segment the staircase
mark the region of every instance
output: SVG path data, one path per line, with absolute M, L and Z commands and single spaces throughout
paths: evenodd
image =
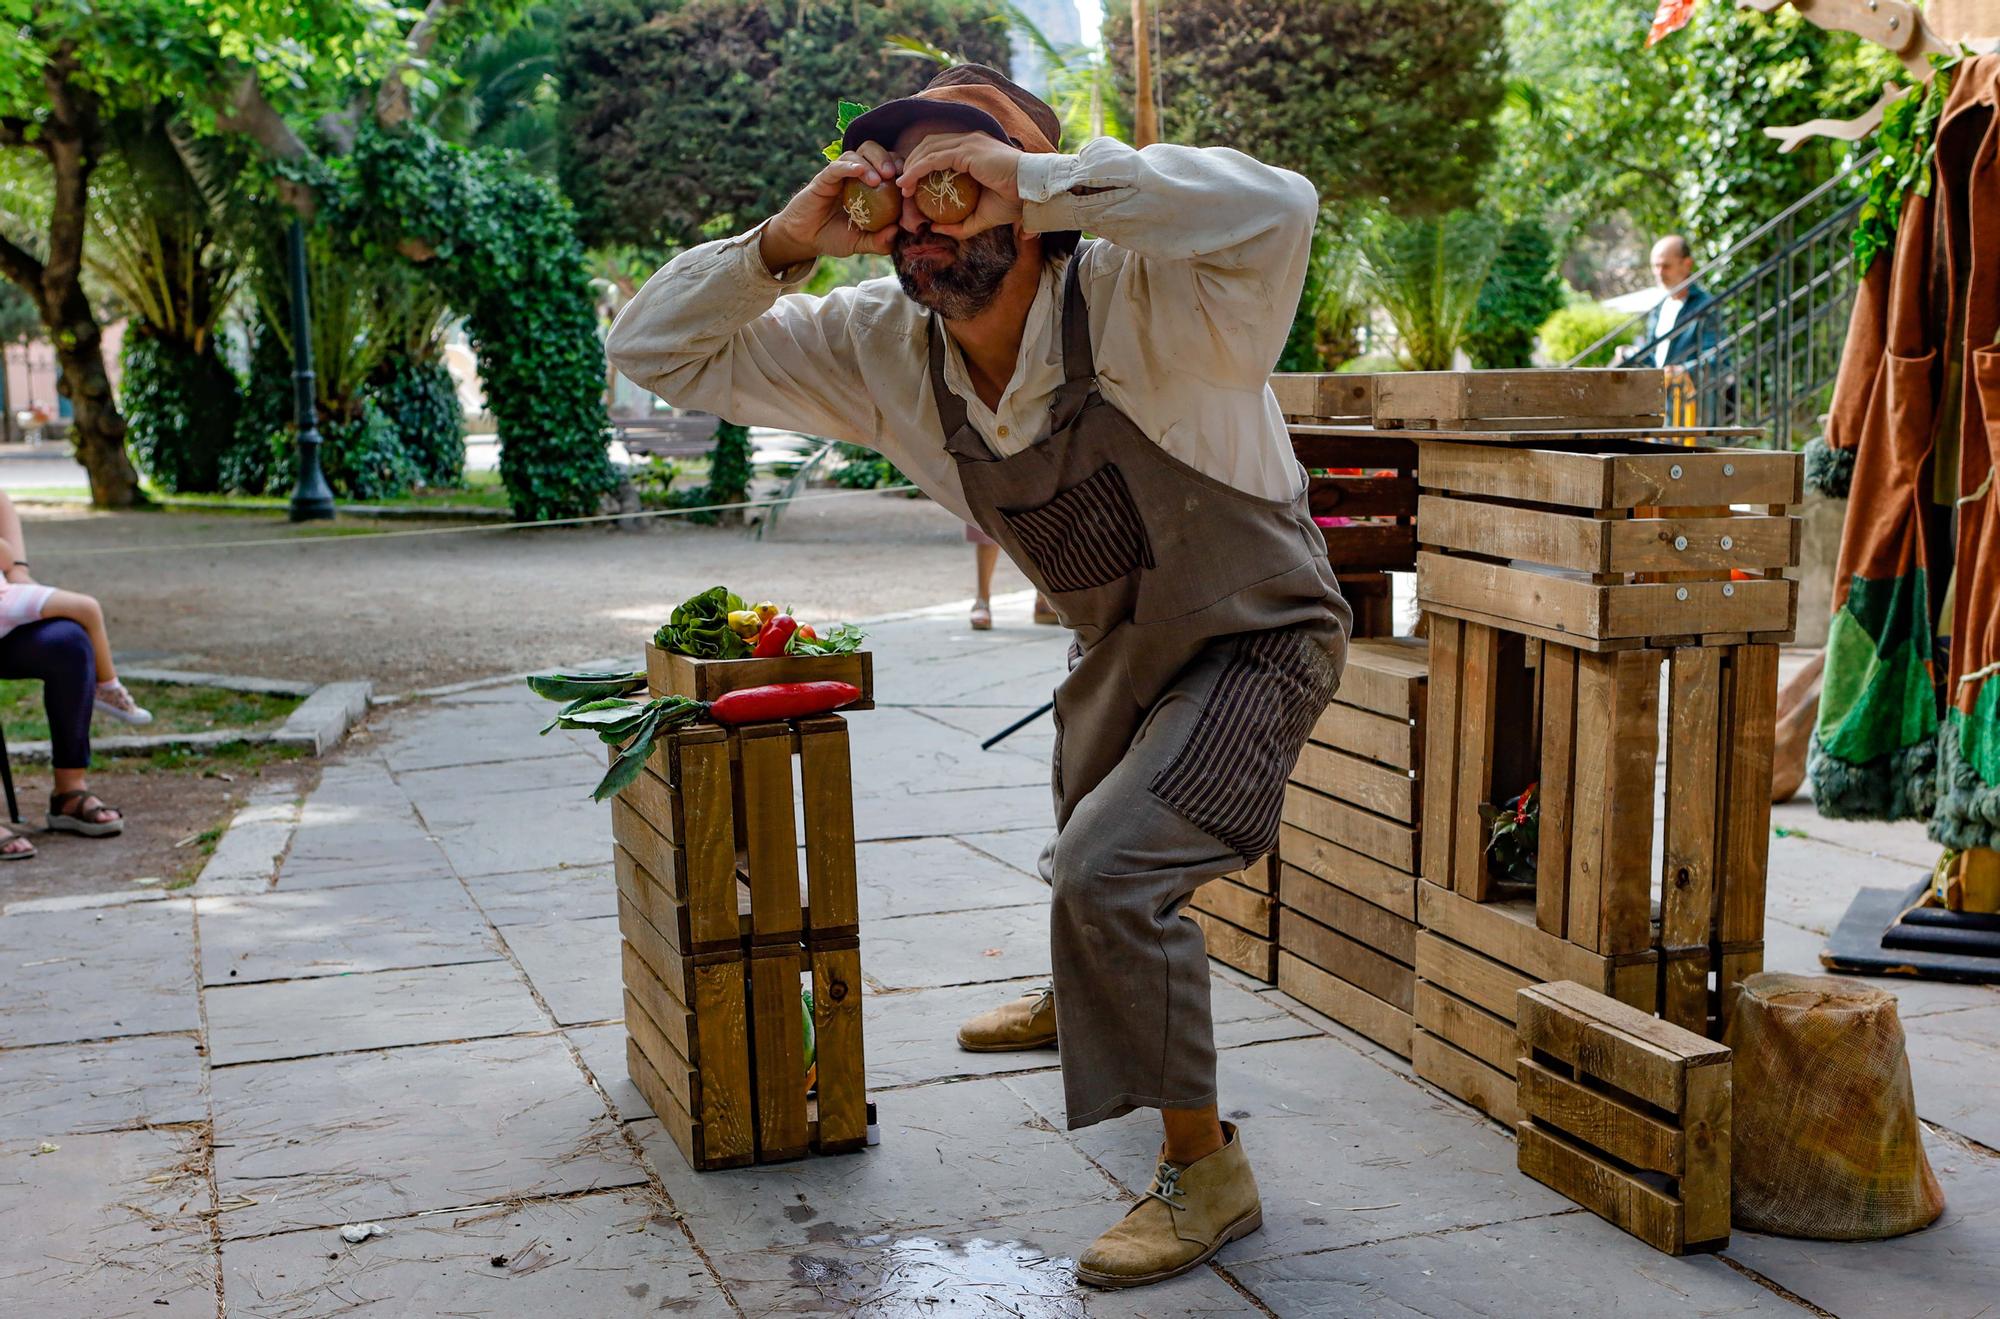
M 1850 239 L 1863 200 L 1850 179 L 1873 159 L 1871 153 L 1699 268 L 1687 281 L 1707 287 L 1715 299 L 1694 316 L 1682 319 L 1669 334 L 1678 335 L 1692 326 L 1703 350 L 1685 366 L 1686 377 L 1673 386 L 1675 420 L 1684 425 L 1761 427 L 1773 448 L 1795 448 L 1817 433 L 1818 418 L 1827 408 L 1842 352 L 1858 273 Z M 1565 365 L 1574 365 L 1648 321 L 1644 313 L 1622 324 Z M 1651 364 L 1659 338 L 1638 342 L 1627 355 L 1636 364 Z

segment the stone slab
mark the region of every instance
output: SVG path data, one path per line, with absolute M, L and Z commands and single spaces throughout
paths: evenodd
M 301 811 L 291 785 L 261 787 L 232 819 L 197 878 L 196 892 L 218 891 L 226 887 L 236 891 L 253 891 L 270 885 L 277 875 L 279 862 L 291 842 Z
M 385 1235 L 351 1246 L 331 1232 L 311 1231 L 224 1244 L 224 1281 L 231 1314 L 251 1319 L 324 1319 L 351 1314 L 589 1316 L 593 1319 L 661 1314 L 726 1317 L 734 1312 L 668 1210 L 644 1190 L 628 1190 L 465 1213 L 385 1221 Z
M 0 1221 L 8 1225 L 0 1261 L 0 1312 L 43 1316 L 184 1316 L 211 1319 L 216 1313 L 216 1253 L 207 1227 L 213 1200 L 202 1159 L 201 1136 L 190 1130 L 138 1130 L 63 1136 L 53 1152 L 37 1154 L 41 1141 L 0 1143 Z
M 914 793 L 891 791 L 858 795 L 855 805 L 857 840 L 863 842 L 895 839 L 962 835 L 979 831 L 1026 829 L 1052 830 L 1054 814 L 1050 789 L 1046 783 L 1028 786 Z
M 1240 1123 L 1246 1152 L 1256 1172 L 1265 1209 L 1265 1230 L 1225 1249 L 1218 1258 L 1225 1265 L 1446 1229 L 1534 1217 L 1569 1209 L 1571 1202 L 1517 1172 L 1514 1140 L 1473 1110 L 1414 1084 L 1329 1037 L 1225 1049 L 1219 1054 L 1218 1084 L 1223 1117 Z M 1159 1120 L 1144 1111 L 1071 1133 L 1078 1147 L 1136 1192 L 1148 1185 L 1159 1149 Z M 1039 1073 L 1002 1079 L 1054 1125 L 1064 1125 L 1061 1076 Z
M 1969 1319 L 1990 1314 L 2000 1290 L 2000 1256 L 1992 1247 L 2000 1238 L 2000 1159 L 1945 1137 L 1933 1137 L 1925 1143 L 1948 1203 L 1939 1220 L 1923 1231 L 1879 1242 L 1817 1242 L 1736 1231 L 1724 1254 L 1826 1311 L 1843 1316 L 1924 1316 L 1928 1319 Z
M 874 922 L 892 917 L 1026 905 L 1047 905 L 1048 887 L 1004 862 L 949 837 L 858 845 L 856 852 L 861 917 L 865 935 Z
M 291 712 L 281 727 L 272 734 L 272 740 L 282 744 L 304 746 L 316 757 L 340 742 L 351 726 L 366 714 L 373 688 L 368 681 L 331 682 L 319 687 Z
M 1809 837 L 1772 837 L 1766 903 L 1767 919 L 1786 921 L 1823 936 L 1831 933 L 1857 893 L 1867 887 L 1906 889 L 1928 875 L 1928 867 L 1920 868 L 1895 859 L 1868 855 Z
M 542 1035 L 222 1069 L 212 1076 L 216 1139 L 215 1168 L 226 1238 L 397 1217 L 426 1211 L 642 1183 L 644 1172 L 559 1036 Z
M 56 1045 L 0 1052 L 0 1140 L 40 1139 L 71 1133 L 204 1121 L 207 1117 L 203 1065 L 195 1035 L 144 1036 L 87 1044 Z
M 956 1029 L 968 1017 L 1047 984 L 1047 979 L 869 994 L 864 1000 L 868 1078 L 875 1089 L 955 1078 L 1047 1069 L 1060 1065 L 1056 1049 L 1006 1053 L 969 1053 L 956 1047 Z M 1212 982 L 1212 1009 L 1216 1046 L 1223 1049 L 1283 1038 L 1304 1037 L 1318 1032 L 1268 998 L 1219 980 Z
M 741 1169 L 724 1174 L 694 1173 L 654 1119 L 632 1125 L 674 1205 L 684 1214 L 697 1242 L 710 1255 L 780 1249 L 958 1224 L 983 1215 L 1004 1216 L 1106 1201 L 1112 1193 L 1102 1175 L 1016 1096 L 994 1080 L 977 1080 L 877 1095 L 882 1143 L 858 1153 Z
M 550 1025 L 512 965 L 498 961 L 437 968 L 383 972 L 212 989 L 206 996 L 211 1064 L 215 1066 L 512 1034 L 545 1029 Z
M 623 1017 L 620 936 L 616 917 L 510 926 L 505 932 L 507 943 L 560 1025 L 619 1020 Z
M 571 1027 L 563 1032 L 581 1056 L 584 1065 L 608 1098 L 614 1115 L 622 1122 L 630 1122 L 654 1116 L 650 1106 L 629 1078 L 626 1048 L 626 1028 L 621 1023 L 595 1026 Z
M 867 982 L 882 989 L 931 987 L 1048 975 L 1050 971 L 1048 909 L 1044 904 L 982 911 L 975 916 L 948 914 L 912 916 L 877 921 L 862 930 L 862 967 Z
M 1864 857 L 1873 855 L 1928 871 L 1936 863 L 1939 847 L 1928 839 L 1922 821 L 1898 821 L 1840 820 L 1820 816 L 1809 797 L 1802 795 L 1791 802 L 1774 806 L 1771 819 L 1774 829 L 1782 828 L 1797 836 L 1850 850 Z
M 508 702 L 418 706 L 400 714 L 378 743 L 378 752 L 395 773 L 452 766 L 515 761 L 571 754 L 585 747 L 585 739 L 559 730 L 543 737 L 537 734 L 555 707 L 537 713 Z
M 587 779 L 572 793 L 467 798 L 449 811 L 427 811 L 425 818 L 455 872 L 465 879 L 521 871 L 543 871 L 567 866 L 602 865 L 610 859 L 612 846 L 609 804 L 592 803 L 587 794 L 594 779 Z
M 522 872 L 475 877 L 467 885 L 488 921 L 501 927 L 552 920 L 584 919 L 616 915 L 616 884 L 611 865 L 565 867 L 544 871 Z
M 852 1313 L 879 1319 L 933 1319 L 939 1315 L 1032 1316 L 1036 1319 L 1167 1319 L 1254 1314 L 1243 1296 L 1210 1266 L 1165 1283 L 1121 1292 L 1094 1290 L 1075 1281 L 1073 1258 L 1130 1207 L 1108 1194 L 1106 1199 L 1101 1203 L 991 1220 L 974 1220 L 942 1229 L 878 1233 L 859 1240 L 824 1241 L 796 1249 L 737 1253 L 713 1259 L 737 1301 L 747 1314 Z
M 457 880 L 446 877 L 380 885 L 198 899 L 203 983 L 214 986 L 493 960 L 501 953 L 485 920 Z
M 957 837 L 963 844 L 1000 860 L 1040 881 L 1039 859 L 1053 832 L 1052 820 L 1050 825 L 1011 830 L 962 834 Z
M 965 712 L 986 716 L 992 727 L 980 734 L 954 727 L 921 711 L 906 708 L 884 707 L 854 718 L 850 724 L 850 751 L 857 788 L 866 794 L 899 788 L 914 792 L 949 789 L 1050 785 L 1050 762 L 1022 755 L 1007 742 L 990 751 L 982 751 L 979 742 L 1019 716 L 1008 712 Z
M 406 796 L 378 761 L 342 767 L 341 777 L 322 784 L 304 805 L 296 834 L 280 872 L 279 888 L 289 890 L 398 882 L 407 879 L 449 875 L 448 865 Z
M 194 919 L 189 901 L 163 901 L 115 907 L 0 917 L 0 1041 L 19 1046 L 170 1032 L 195 1032 L 201 1027 L 194 964 Z
M 1703 1316 L 1805 1317 L 1812 1314 L 1709 1257 L 1666 1257 L 1590 1213 L 1576 1212 L 1444 1233 L 1425 1233 L 1343 1249 L 1227 1265 L 1236 1279 L 1278 1316 L 1338 1316 L 1342 1319 L 1485 1319 L 1490 1316 Z
M 2000 1053 L 2000 1005 L 1914 1017 L 1904 1021 L 1907 1050 L 1919 1117 L 1997 1150 L 2000 1145 Z M 1993 1165 L 1993 1174 L 2000 1177 L 2000 1164 Z
M 607 768 L 606 758 L 595 746 L 586 752 L 567 746 L 558 754 L 532 759 L 404 772 L 397 777 L 398 786 L 429 820 L 448 819 L 468 804 L 496 796 L 538 792 L 564 798 L 585 797 Z

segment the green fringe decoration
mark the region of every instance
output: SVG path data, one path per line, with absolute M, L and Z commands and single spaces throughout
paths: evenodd
M 1849 449 L 1835 449 L 1821 437 L 1814 437 L 1804 448 L 1805 470 L 1805 483 L 1807 490 L 1825 497 L 1843 499 L 1849 496 L 1856 459 L 1856 451 Z
M 1816 810 L 1826 818 L 1877 819 L 1930 819 L 1938 801 L 1937 745 L 1931 739 L 1892 751 L 1859 765 L 1825 752 L 1816 731 L 1810 742 L 1808 768 Z
M 1983 848 L 2000 850 L 2000 786 L 1984 781 L 1973 764 L 1961 755 L 1957 722 L 1948 718 L 1941 728 L 1938 799 L 1928 832 L 1932 840 L 1952 849 Z

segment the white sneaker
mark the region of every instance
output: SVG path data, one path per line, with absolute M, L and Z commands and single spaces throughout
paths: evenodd
M 152 713 L 139 706 L 121 681 L 97 684 L 95 710 L 119 722 L 134 725 L 143 725 L 151 723 L 154 717 Z

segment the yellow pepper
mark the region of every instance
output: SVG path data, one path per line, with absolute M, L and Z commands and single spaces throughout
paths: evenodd
M 745 640 L 754 641 L 762 629 L 763 621 L 755 609 L 730 611 L 726 619 L 730 629 Z
M 762 624 L 767 624 L 775 617 L 784 611 L 774 603 L 767 600 L 756 604 L 753 609 Z

